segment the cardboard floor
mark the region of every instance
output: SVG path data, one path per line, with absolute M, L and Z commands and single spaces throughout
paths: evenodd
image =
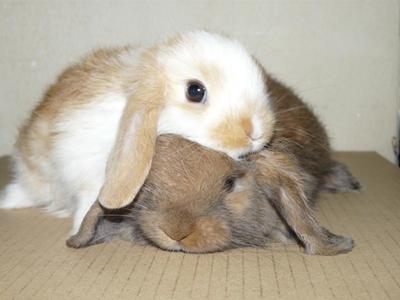
M 0 299 L 243 299 L 400 299 L 400 170 L 374 153 L 341 153 L 336 156 L 349 165 L 356 176 L 360 178 L 364 188 L 362 193 L 322 194 L 318 207 L 318 219 L 334 232 L 352 236 L 356 243 L 356 248 L 349 254 L 332 257 L 306 256 L 299 247 L 274 244 L 261 249 L 241 249 L 219 253 L 200 255 L 166 252 L 150 246 L 144 247 L 117 241 L 78 250 L 66 248 L 65 243 L 71 220 L 50 216 L 36 209 L 29 209 L 9 211 L 0 210 Z M 0 175 L 1 187 L 8 178 L 7 171 L 10 163 L 2 158 Z

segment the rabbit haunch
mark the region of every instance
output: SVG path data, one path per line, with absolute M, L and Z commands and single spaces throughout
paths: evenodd
M 20 132 L 14 154 L 16 179 L 8 186 L 1 207 L 22 207 L 40 205 L 54 212 L 74 215 L 74 223 L 72 232 L 76 232 L 83 217 L 97 197 L 104 207 L 117 208 L 125 206 L 133 200 L 146 179 L 152 163 L 156 136 L 167 133 L 174 133 L 205 146 L 225 153 L 234 158 L 259 150 L 269 141 L 273 133 L 274 115 L 271 110 L 261 68 L 239 43 L 219 35 L 200 31 L 185 34 L 148 48 L 134 48 L 100 49 L 65 70 L 48 90 Z M 206 91 L 206 99 L 201 103 L 191 103 L 186 96 L 188 84 L 193 81 L 203 85 Z

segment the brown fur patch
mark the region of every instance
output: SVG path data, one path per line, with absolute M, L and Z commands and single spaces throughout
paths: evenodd
M 214 251 L 225 248 L 229 243 L 229 234 L 227 226 L 221 221 L 211 217 L 206 217 L 198 220 L 195 227 L 194 231 L 181 241 L 182 246 L 184 247 L 185 251 L 192 252 L 209 252 Z
M 294 156 L 290 154 L 276 152 L 264 151 L 258 155 L 257 163 L 258 179 L 259 185 L 264 186 L 274 186 L 276 195 L 272 199 L 278 211 L 305 246 L 306 252 L 312 254 L 333 255 L 349 251 L 352 247 L 352 240 L 348 238 L 337 236 L 331 233 L 320 225 L 314 215 L 312 204 L 306 195 L 306 191 L 312 179 L 310 175 L 302 169 Z
M 160 228 L 172 239 L 176 241 L 180 241 L 186 237 L 194 231 L 194 221 L 195 217 L 190 213 L 184 210 L 177 210 L 172 214 L 164 218 L 162 224 L 160 224 Z M 179 222 L 176 221 L 179 220 Z
M 243 191 L 235 193 L 231 194 L 228 194 L 224 200 L 229 210 L 239 217 L 243 215 L 247 210 L 250 206 L 252 193 L 249 191 Z
M 32 173 L 38 172 L 37 164 L 40 159 L 40 155 L 48 157 L 55 141 L 58 137 L 60 133 L 54 131 L 54 124 L 63 117 L 67 118 L 68 114 L 78 109 L 84 104 L 88 104 L 96 101 L 97 97 L 111 92 L 120 93 L 125 93 L 127 86 L 132 85 L 132 67 L 128 66 L 122 57 L 134 49 L 130 47 L 120 47 L 122 48 L 100 49 L 89 54 L 76 64 L 66 69 L 57 79 L 57 81 L 48 88 L 42 100 L 36 107 L 20 131 L 16 146 L 25 164 L 30 168 Z
M 224 117 L 224 120 L 218 124 L 215 128 L 212 129 L 212 137 L 217 140 L 219 140 L 224 147 L 230 149 L 243 148 L 249 146 L 250 142 L 249 136 L 252 130 L 252 126 L 250 118 L 247 114 L 236 116 L 230 116 Z
M 242 177 L 236 180 L 234 189 L 231 193 L 227 194 L 225 198 L 224 197 L 224 202 L 230 211 L 234 213 L 238 217 L 243 216 L 250 207 L 252 201 L 252 197 L 254 197 L 254 179 L 252 174 L 247 173 Z

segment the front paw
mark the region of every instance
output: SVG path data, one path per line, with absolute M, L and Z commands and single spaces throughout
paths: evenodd
M 317 255 L 331 256 L 334 255 L 343 254 L 351 251 L 354 247 L 354 240 L 350 237 L 342 236 L 331 234 L 327 238 L 322 241 L 324 242 L 319 242 L 314 244 L 306 245 L 305 250 L 306 254 Z
M 91 238 L 88 238 L 81 235 L 79 235 L 79 233 L 76 234 L 70 237 L 69 238 L 66 242 L 66 245 L 71 248 L 82 248 L 90 245 Z

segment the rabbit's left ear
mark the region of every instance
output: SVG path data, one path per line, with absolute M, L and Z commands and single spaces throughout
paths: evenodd
M 80 248 L 89 246 L 95 243 L 93 240 L 96 234 L 96 229 L 98 224 L 104 215 L 104 213 L 101 207 L 96 200 L 83 219 L 78 232 L 74 235 L 69 238 L 66 242 L 67 246 L 73 248 Z
M 142 186 L 150 170 L 151 165 L 155 149 L 155 145 L 157 134 L 157 127 L 160 109 L 159 101 L 152 101 L 146 95 L 134 93 L 128 100 L 121 119 L 117 137 L 111 153 L 108 159 L 105 180 L 99 194 L 99 201 L 104 208 L 115 209 L 123 207 L 131 203 Z

